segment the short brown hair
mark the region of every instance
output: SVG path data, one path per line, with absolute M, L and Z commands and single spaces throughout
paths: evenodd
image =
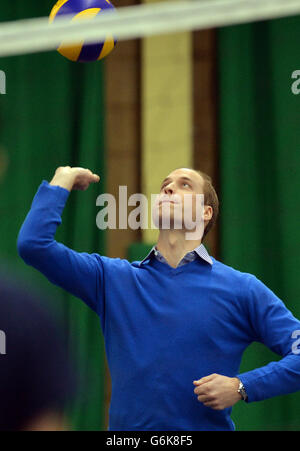
M 212 178 L 207 174 L 199 170 L 195 170 L 203 179 L 204 183 L 203 187 L 204 197 L 204 205 L 208 205 L 212 207 L 213 211 L 213 215 L 211 219 L 207 225 L 206 225 L 202 239 L 203 240 L 204 238 L 211 229 L 215 223 L 217 219 L 219 212 L 219 200 L 216 192 L 214 187 L 212 183 Z

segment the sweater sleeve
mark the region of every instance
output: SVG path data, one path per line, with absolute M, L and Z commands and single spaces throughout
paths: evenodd
M 103 311 L 104 294 L 103 283 L 103 262 L 98 254 L 79 253 L 55 241 L 54 237 L 58 226 L 62 223 L 61 216 L 70 192 L 58 186 L 52 186 L 43 180 L 34 198 L 29 212 L 20 230 L 17 243 L 18 253 L 27 264 L 32 266 L 45 275 L 49 281 L 62 288 L 81 299 L 101 317 Z
M 274 352 L 283 357 L 279 361 L 271 362 L 265 366 L 244 373 L 237 376 L 244 384 L 248 397 L 248 402 L 258 401 L 277 396 L 295 392 L 300 390 L 300 348 L 298 347 L 300 334 L 300 321 L 294 317 L 284 304 L 274 293 L 255 277 L 251 276 L 249 282 L 247 298 L 248 302 L 248 313 L 254 335 L 254 340 L 263 343 Z

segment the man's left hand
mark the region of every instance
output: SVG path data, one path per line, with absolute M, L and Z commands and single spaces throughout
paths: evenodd
M 239 379 L 235 377 L 229 377 L 217 374 L 212 374 L 193 382 L 195 386 L 194 392 L 197 396 L 198 400 L 206 406 L 211 408 L 215 410 L 222 410 L 228 407 L 232 406 L 242 399 L 241 395 L 237 392 L 239 385 Z

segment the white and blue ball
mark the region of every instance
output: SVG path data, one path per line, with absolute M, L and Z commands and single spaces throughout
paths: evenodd
M 50 14 L 50 23 L 52 23 L 58 18 L 66 15 L 70 15 L 70 21 L 89 20 L 93 20 L 98 15 L 105 10 L 116 10 L 110 1 L 111 0 L 59 0 L 54 6 Z M 71 45 L 66 45 L 63 41 L 60 45 L 57 50 L 62 55 L 68 59 L 75 62 L 88 62 L 100 60 L 109 54 L 114 48 L 116 44 L 116 40 L 111 36 L 107 36 L 104 42 L 100 42 L 92 44 L 86 44 L 83 42 Z

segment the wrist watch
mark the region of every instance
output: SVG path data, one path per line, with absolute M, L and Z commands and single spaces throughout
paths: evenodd
M 246 401 L 248 397 L 244 386 L 242 382 L 240 380 L 239 382 L 238 393 L 239 393 L 244 401 Z

